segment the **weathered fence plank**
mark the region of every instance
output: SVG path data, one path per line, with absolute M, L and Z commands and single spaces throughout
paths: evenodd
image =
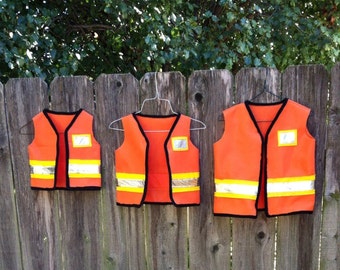
M 103 74 L 96 79 L 95 84 L 96 110 L 96 117 L 95 128 L 98 139 L 102 146 L 102 167 L 103 187 L 101 193 L 101 211 L 100 222 L 102 237 L 100 240 L 102 247 L 102 254 L 100 254 L 101 264 L 101 269 L 146 269 L 144 220 L 143 209 L 117 206 L 115 201 L 114 158 L 114 150 L 119 147 L 123 139 L 123 132 L 110 130 L 109 125 L 112 121 L 117 120 L 126 115 L 137 110 L 138 104 L 138 82 L 131 74 L 123 74 L 105 75 Z M 119 127 L 120 120 L 113 127 Z
M 188 256 L 187 245 L 187 213 L 186 208 L 169 205 L 148 204 L 144 206 L 145 212 L 145 218 L 146 246 L 148 258 L 147 263 L 148 269 L 185 269 L 187 266 Z M 168 72 L 166 73 L 147 73 L 140 81 L 141 86 L 140 91 L 141 102 L 147 98 L 154 98 L 157 90 L 161 99 L 170 100 L 172 109 L 176 112 L 186 113 L 185 79 L 180 72 Z M 153 100 L 145 103 L 142 113 L 154 115 L 165 115 L 171 113 L 171 109 L 167 101 L 157 100 Z
M 282 91 L 283 95 L 304 105 L 312 109 L 308 123 L 308 127 L 311 133 L 316 139 L 316 179 L 315 183 L 316 189 L 316 200 L 315 209 L 313 214 L 307 214 L 291 215 L 278 218 L 278 222 L 277 269 L 318 269 L 320 233 L 321 221 L 321 210 L 322 190 L 324 175 L 324 155 L 326 131 L 326 115 L 328 80 L 328 74 L 324 67 L 315 65 L 316 66 L 298 66 L 289 68 L 283 73 L 282 80 Z
M 12 269 L 14 270 L 22 268 L 18 230 L 18 222 L 16 212 L 16 206 L 14 196 L 15 196 L 15 192 L 11 162 L 11 157 L 9 145 L 8 131 L 7 127 L 6 118 L 5 104 L 4 87 L 0 82 L 0 207 L 1 211 L 0 234 L 0 269 Z
M 201 170 L 200 182 L 201 188 L 201 206 L 189 209 L 189 247 L 190 269 L 230 269 L 231 261 L 230 253 L 231 231 L 230 218 L 224 217 L 213 216 L 213 195 L 214 191 L 213 170 L 213 143 L 222 136 L 223 128 L 222 110 L 232 105 L 233 99 L 233 76 L 228 70 L 215 70 L 213 71 L 196 71 L 189 77 L 188 86 L 188 97 L 189 115 L 194 118 L 203 121 L 206 125 L 206 130 L 192 131 L 192 137 L 195 144 L 199 147 L 201 160 L 200 164 Z
M 233 226 L 232 230 L 233 232 L 233 269 L 266 269 L 270 270 L 274 268 L 275 238 L 275 217 L 267 218 L 263 211 L 260 211 L 256 219 L 242 218 L 233 218 L 232 222 Z M 235 103 L 239 103 L 248 100 L 265 103 L 279 101 L 280 91 L 281 74 L 275 69 L 263 68 L 244 68 L 236 74 L 235 83 L 236 88 L 235 93 Z M 276 94 L 274 95 L 267 93 L 266 91 Z
M 23 269 L 56 269 L 54 257 L 56 250 L 58 238 L 54 224 L 57 215 L 54 210 L 53 201 L 53 195 L 45 191 L 32 191 L 30 188 L 29 178 L 30 180 L 27 147 L 33 138 L 31 118 L 48 105 L 47 84 L 36 77 L 31 79 L 10 79 L 5 86 L 5 91 L 8 131 L 12 160 L 14 185 L 19 229 L 22 263 Z
M 101 253 L 100 236 L 100 218 L 99 214 L 100 202 L 100 191 L 73 191 L 61 190 L 52 192 L 57 203 L 58 218 L 54 220 L 58 229 L 59 241 L 58 245 L 60 254 L 58 259 L 60 266 L 66 269 L 99 269 L 101 263 L 99 258 Z M 94 113 L 94 106 L 93 83 L 85 76 L 77 76 L 75 77 L 58 77 L 53 80 L 50 86 L 51 109 L 58 112 L 74 112 L 81 108 L 92 114 Z
M 321 270 L 331 270 L 340 269 L 340 186 L 340 143 L 339 145 L 340 132 L 340 62 L 332 68 L 331 73 L 330 103 L 329 112 L 329 122 L 327 132 L 326 166 L 325 175 L 325 186 L 323 210 L 322 240 L 321 247 Z

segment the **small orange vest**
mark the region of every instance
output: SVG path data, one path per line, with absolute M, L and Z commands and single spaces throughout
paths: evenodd
M 214 178 L 215 183 L 214 204 L 214 213 L 241 216 L 257 216 L 257 210 L 264 209 L 268 216 L 287 214 L 295 212 L 312 212 L 314 207 L 315 195 L 314 183 L 315 179 L 315 140 L 307 130 L 307 120 L 309 116 L 310 109 L 289 99 L 285 99 L 280 102 L 267 104 L 253 103 L 249 101 L 234 106 L 224 111 L 225 127 L 223 136 L 214 145 Z
M 198 181 L 199 175 L 199 151 L 193 144 L 190 139 L 190 118 L 182 114 L 165 116 L 151 116 L 133 113 L 122 118 L 122 122 L 124 130 L 124 140 L 121 146 L 115 152 L 116 177 L 117 181 L 116 194 L 117 204 L 124 205 L 141 206 L 143 202 L 150 203 L 172 203 L 176 205 L 194 205 L 200 203 L 200 189 Z
M 69 113 L 59 112 L 55 112 L 45 109 L 33 118 L 35 136 L 32 142 L 28 147 L 30 168 L 31 170 L 31 188 L 35 189 L 97 189 L 101 187 L 100 160 L 100 145 L 96 140 L 93 133 L 93 116 L 81 109 L 76 112 Z

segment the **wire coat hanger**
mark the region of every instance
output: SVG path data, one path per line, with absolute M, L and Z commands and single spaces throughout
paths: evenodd
M 140 110 L 134 113 L 137 114 L 141 114 L 141 113 L 146 102 L 151 101 L 157 100 L 160 101 L 164 101 L 168 103 L 170 110 L 173 115 L 178 115 L 178 113 L 173 110 L 170 100 L 168 99 L 161 98 L 159 93 L 157 81 L 157 72 L 155 72 L 155 87 L 156 93 L 154 97 L 150 98 L 145 98 L 142 103 Z M 206 129 L 206 124 L 203 122 L 197 119 L 191 118 L 191 120 L 201 124 L 201 127 L 190 128 L 190 130 L 197 130 Z M 108 128 L 113 130 L 120 131 L 124 131 L 124 129 L 111 126 L 115 123 L 118 122 L 123 118 L 119 118 L 119 119 L 114 120 L 109 124 Z M 168 132 L 168 130 L 153 130 L 151 131 L 144 131 L 147 132 Z
M 282 93 L 279 95 L 278 95 L 273 92 L 269 90 L 268 89 L 266 82 L 266 81 L 265 79 L 262 91 L 254 96 L 255 97 L 253 97 L 249 100 L 252 101 L 259 97 L 260 96 L 267 93 L 274 97 L 280 99 L 281 101 L 282 97 Z
M 144 106 L 147 101 L 154 101 L 152 100 L 164 101 L 168 103 L 171 113 L 177 115 L 178 113 L 173 110 L 170 100 L 168 99 L 161 98 L 159 93 L 157 79 L 157 72 L 155 72 L 155 89 L 156 93 L 154 97 L 150 98 L 145 98 L 142 103 L 140 110 L 136 112 L 136 114 L 140 114 L 142 111 Z

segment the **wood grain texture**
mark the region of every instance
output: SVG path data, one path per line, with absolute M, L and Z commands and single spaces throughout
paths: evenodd
M 215 70 L 213 71 L 196 71 L 189 77 L 188 88 L 188 99 L 189 115 L 194 118 L 203 121 L 206 125 L 206 129 L 192 132 L 193 142 L 200 148 L 200 166 L 201 206 L 193 208 L 189 210 L 189 247 L 190 269 L 230 269 L 231 261 L 230 253 L 231 247 L 231 229 L 230 218 L 214 216 L 213 211 L 214 176 L 213 175 L 213 143 L 221 137 L 223 130 L 223 119 L 221 119 L 222 111 L 232 105 L 233 99 L 233 76 L 228 70 Z
M 5 98 L 4 87 L 0 82 L 0 187 L 0 207 L 1 211 L 0 234 L 0 269 L 21 269 L 22 267 L 18 229 L 19 226 L 16 213 L 15 194 L 11 162 L 12 162 L 10 153 L 8 133 L 6 118 Z
M 95 129 L 98 135 L 98 139 L 102 146 L 102 167 L 103 187 L 101 193 L 101 203 L 100 217 L 102 253 L 99 255 L 101 260 L 101 269 L 145 269 L 145 251 L 144 212 L 143 208 L 116 206 L 115 191 L 116 184 L 114 162 L 114 150 L 120 146 L 125 134 L 121 131 L 116 131 L 109 129 L 109 124 L 115 120 L 119 120 L 112 126 L 121 128 L 120 118 L 137 110 L 139 105 L 138 96 L 139 87 L 138 82 L 131 74 L 103 74 L 97 78 L 95 82 L 96 114 Z
M 56 224 L 55 225 L 60 235 L 59 241 L 59 267 L 64 267 L 67 269 L 98 269 L 100 265 L 99 254 L 101 254 L 100 235 L 100 217 L 99 213 L 100 205 L 100 191 L 75 191 L 59 190 L 53 192 L 57 205 L 58 218 L 54 220 Z M 73 112 L 81 108 L 94 115 L 94 106 L 93 83 L 85 76 L 75 76 L 73 77 L 58 77 L 53 80 L 50 86 L 51 109 L 58 112 Z
M 328 74 L 324 67 L 319 65 L 303 66 L 290 67 L 282 74 L 282 89 L 283 95 L 308 107 L 312 110 L 308 122 L 308 128 L 310 132 L 316 139 L 316 179 L 315 183 L 316 193 L 316 202 L 313 214 L 301 214 L 294 216 L 287 216 L 278 218 L 278 256 L 278 269 L 308 269 L 318 269 L 319 259 L 319 251 L 321 220 L 321 211 L 322 191 L 324 175 L 324 169 L 326 130 L 326 113 L 328 89 Z
M 232 222 L 233 242 L 233 261 L 232 263 L 233 269 L 266 269 L 270 270 L 274 268 L 275 246 L 275 218 L 267 218 L 263 211 L 259 211 L 258 215 L 256 219 L 244 218 L 233 218 Z M 255 102 L 265 103 L 276 102 L 281 99 L 265 91 L 269 91 L 280 97 L 281 89 L 281 75 L 278 70 L 269 68 L 245 68 L 236 73 L 235 84 L 235 98 L 236 104 L 247 100 L 251 100 Z
M 340 63 L 333 67 L 330 74 L 321 65 L 293 66 L 281 73 L 271 68 L 245 68 L 234 76 L 228 70 L 208 70 L 194 71 L 187 80 L 180 72 L 148 73 L 139 81 L 130 74 L 102 74 L 93 82 L 86 76 L 57 77 L 51 84 L 49 98 L 47 83 L 37 78 L 10 79 L 5 86 L 0 85 L 0 206 L 1 212 L 0 235 L 0 269 L 30 270 L 41 269 L 117 269 L 121 270 L 174 269 L 279 270 L 283 269 L 332 270 L 340 270 L 340 241 L 338 236 L 340 231 L 340 157 L 339 139 L 340 133 Z M 264 89 L 296 101 L 312 109 L 308 124 L 308 128 L 317 141 L 316 160 L 316 206 L 313 214 L 301 214 L 267 218 L 261 211 L 256 219 L 213 216 L 213 144 L 221 137 L 224 126 L 222 110 L 256 96 Z M 172 205 L 145 205 L 139 208 L 116 206 L 114 152 L 121 144 L 124 138 L 124 132 L 109 129 L 109 124 L 115 119 L 114 127 L 121 127 L 119 119 L 123 116 L 139 110 L 144 99 L 155 97 L 156 84 L 160 98 L 168 99 L 174 110 L 204 122 L 208 128 L 191 132 L 191 138 L 200 151 L 201 183 L 201 205 L 193 207 L 176 207 Z M 94 115 L 94 133 L 101 146 L 103 188 L 99 191 L 38 191 L 30 189 L 27 147 L 34 135 L 32 117 L 46 108 L 61 111 L 75 111 L 81 107 Z M 153 100 L 144 104 L 143 113 L 157 115 L 171 113 L 168 101 Z M 260 102 L 271 102 L 279 99 L 269 94 L 263 94 L 253 100 Z M 201 126 L 192 120 L 193 127 Z
M 20 247 L 23 269 L 56 269 L 55 260 L 55 256 L 58 238 L 54 224 L 54 220 L 56 216 L 53 203 L 53 196 L 45 191 L 32 191 L 30 187 L 30 173 L 27 148 L 33 137 L 32 129 L 30 126 L 32 117 L 48 106 L 47 84 L 38 78 L 31 78 L 29 79 L 10 79 L 5 86 L 5 91 L 8 131 L 13 170 L 13 177 L 15 193 L 20 241 Z
M 340 269 L 340 240 L 339 236 L 340 232 L 340 143 L 339 145 L 340 132 L 340 62 L 332 68 L 331 73 L 330 103 L 329 112 L 329 121 L 327 129 L 326 167 L 325 174 L 325 185 L 323 207 L 322 239 L 321 248 L 321 270 L 331 270 Z

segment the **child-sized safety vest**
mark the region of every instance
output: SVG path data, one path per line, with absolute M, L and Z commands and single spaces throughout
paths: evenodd
M 224 111 L 225 127 L 223 136 L 214 145 L 214 178 L 215 183 L 214 204 L 214 213 L 241 216 L 257 216 L 257 210 L 264 209 L 268 216 L 287 214 L 295 212 L 313 212 L 315 197 L 314 183 L 315 179 L 315 140 L 307 130 L 307 121 L 310 109 L 289 99 L 285 99 L 280 102 L 267 104 L 253 103 L 249 101 L 234 106 Z
M 96 140 L 93 133 L 93 116 L 82 109 L 72 113 L 56 112 L 46 109 L 33 117 L 35 136 L 32 142 L 28 147 L 29 157 L 29 162 L 31 170 L 31 188 L 36 189 L 97 189 L 101 187 L 100 160 L 100 145 Z
M 190 125 L 191 119 L 187 116 L 181 114 L 165 116 L 151 116 L 133 113 L 122 118 L 122 122 L 124 130 L 124 140 L 121 146 L 115 152 L 116 177 L 117 181 L 116 194 L 116 198 L 117 204 L 135 206 L 140 206 L 143 202 L 148 203 L 172 203 L 176 205 L 194 205 L 200 203 L 200 189 L 198 181 L 199 177 L 199 151 L 193 144 L 190 139 Z

